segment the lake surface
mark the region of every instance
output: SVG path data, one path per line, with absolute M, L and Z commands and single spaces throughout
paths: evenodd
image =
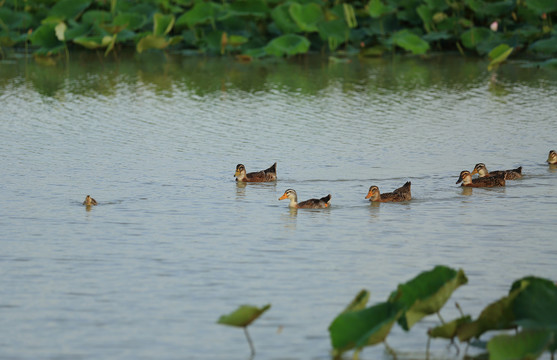
M 446 320 L 458 316 L 454 301 L 475 318 L 487 304 L 505 295 L 513 281 L 529 274 L 557 280 L 557 170 L 545 164 L 549 150 L 557 148 L 557 71 L 523 68 L 521 62 L 509 62 L 493 73 L 487 71 L 487 61 L 448 55 L 416 58 L 356 59 L 347 65 L 322 58 L 242 64 L 231 60 L 157 55 L 112 59 L 72 54 L 70 65 L 44 66 L 20 58 L 0 62 L 0 277 L 0 359 L 247 359 L 250 351 L 242 330 L 215 324 L 218 318 L 242 304 L 273 306 L 249 328 L 259 359 L 329 359 L 331 347 L 327 326 L 362 287 L 371 291 L 370 305 L 384 300 L 397 285 L 438 264 L 464 269 L 470 282 L 454 293 L 441 313 Z M 461 170 L 469 170 L 482 161 L 490 171 L 523 166 L 524 179 L 508 182 L 506 188 L 464 190 L 455 183 Z M 439 322 L 435 316 L 425 318 L 406 334 L 396 324 L 387 340 L 400 359 L 425 359 L 426 330 Z M 371 205 L 364 198 L 371 184 L 386 193 L 411 180 L 413 200 L 407 203 Z M 277 183 L 238 185 L 233 176 L 236 165 L 243 162 L 249 172 L 266 168 L 277 161 Z M 289 210 L 287 202 L 277 200 L 288 187 L 297 190 L 300 200 L 332 194 L 331 208 L 323 210 Z M 434 359 L 458 358 L 443 340 L 431 342 Z M 364 349 L 360 359 L 392 359 L 383 345 Z M 80 204 L 88 193 L 100 203 L 89 210 Z

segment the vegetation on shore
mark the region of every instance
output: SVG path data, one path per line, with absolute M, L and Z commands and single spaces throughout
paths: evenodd
M 512 54 L 526 53 L 554 61 L 551 57 L 557 54 L 557 31 L 552 24 L 557 17 L 557 0 L 380 0 L 359 1 L 295 0 L 286 1 L 274 0 L 207 1 L 191 0 L 1 0 L 0 5 L 0 47 L 2 54 L 9 48 L 29 48 L 37 56 L 53 56 L 68 53 L 69 49 L 83 48 L 116 54 L 124 48 L 133 47 L 139 53 L 153 49 L 216 55 L 230 54 L 245 60 L 266 56 L 290 56 L 312 52 L 321 52 L 335 55 L 356 54 L 363 56 L 380 56 L 385 53 L 408 52 L 415 54 L 447 50 L 489 56 L 494 67 Z

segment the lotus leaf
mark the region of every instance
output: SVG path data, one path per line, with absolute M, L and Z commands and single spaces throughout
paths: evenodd
M 292 18 L 296 23 L 301 30 L 305 32 L 316 32 L 318 29 L 317 24 L 324 19 L 323 11 L 320 5 L 314 3 L 310 3 L 305 5 L 301 5 L 295 2 L 290 4 L 289 9 L 289 13 Z
M 460 38 L 464 46 L 469 49 L 473 49 L 477 47 L 478 44 L 489 39 L 492 35 L 492 31 L 486 28 L 481 28 L 475 27 L 463 33 Z
M 89 49 L 95 49 L 107 47 L 113 40 L 113 37 L 108 35 L 104 36 L 99 35 L 97 36 L 82 36 L 74 38 L 73 42 L 82 46 Z
M 526 283 L 525 283 L 510 292 L 508 296 L 502 298 L 490 304 L 482 311 L 477 319 L 473 322 L 464 324 L 457 329 L 457 335 L 460 341 L 467 341 L 474 337 L 478 338 L 485 332 L 491 330 L 509 329 L 514 327 L 514 314 L 512 306 L 514 300 L 527 285 Z
M 142 38 L 137 44 L 137 53 L 141 53 L 146 50 L 153 49 L 157 49 L 161 50 L 166 48 L 171 44 L 170 40 L 162 36 L 158 36 L 150 34 Z
M 48 14 L 49 17 L 58 17 L 66 20 L 69 19 L 73 19 L 90 6 L 92 0 L 61 0 L 57 1 Z
M 395 11 L 395 8 L 383 4 L 382 0 L 370 0 L 369 5 L 368 3 L 369 13 L 372 18 L 378 18 L 382 16 Z
M 354 311 L 364 309 L 369 299 L 370 295 L 369 291 L 362 289 L 355 297 L 349 305 L 348 303 L 348 305 L 343 312 Z
M 296 23 L 292 18 L 289 11 L 290 7 L 290 3 L 286 3 L 278 6 L 273 9 L 271 13 L 271 16 L 274 22 L 277 27 L 283 34 L 294 33 L 300 31 L 300 29 Z
M 549 344 L 552 340 L 552 334 L 548 331 L 524 331 L 516 335 L 501 335 L 495 336 L 488 342 L 487 346 L 490 360 L 503 360 L 526 359 L 536 359 L 547 349 Z
M 306 38 L 298 35 L 292 34 L 287 34 L 276 38 L 269 42 L 265 48 L 266 54 L 273 55 L 279 57 L 287 55 L 288 56 L 305 53 L 309 50 L 310 44 L 309 40 Z
M 344 3 L 343 5 L 344 13 L 344 17 L 349 28 L 356 28 L 358 25 L 357 19 L 355 13 L 354 7 L 350 4 Z
M 265 2 L 261 0 L 238 0 L 231 3 L 230 10 L 232 15 L 247 16 L 265 17 L 270 11 Z
M 395 304 L 388 302 L 382 302 L 371 307 L 360 310 L 344 312 L 338 315 L 329 327 L 330 336 L 332 345 L 336 352 L 341 353 L 355 348 L 360 349 L 366 346 L 370 346 L 384 341 L 395 322 L 402 313 Z
M 221 5 L 211 2 L 197 2 L 192 9 L 180 16 L 176 22 L 176 26 L 185 26 L 191 27 L 196 25 L 205 23 L 210 22 L 214 24 L 216 13 L 221 9 Z
M 453 339 L 457 334 L 458 329 L 463 324 L 470 323 L 472 320 L 471 316 L 467 315 L 428 330 L 428 334 L 430 337 L 437 338 Z
M 412 33 L 408 30 L 402 30 L 393 34 L 393 42 L 398 46 L 408 51 L 410 51 L 414 54 L 424 54 L 429 48 L 429 44 L 418 36 Z
M 247 305 L 242 305 L 237 309 L 233 312 L 227 315 L 222 315 L 217 322 L 219 324 L 240 327 L 246 327 L 249 325 L 271 307 L 271 304 L 268 304 L 260 308 L 255 306 Z
M 344 43 L 348 39 L 350 30 L 344 20 L 340 19 L 324 22 L 319 23 L 318 26 L 320 37 L 324 40 L 328 41 L 330 45 L 330 50 L 334 51 L 338 45 Z M 334 46 L 331 46 L 331 40 L 333 40 L 332 45 Z
M 492 50 L 488 55 L 490 59 L 492 59 L 489 65 L 488 66 L 488 70 L 490 71 L 506 60 L 511 53 L 512 53 L 513 49 L 506 44 L 501 44 Z
M 82 17 L 82 23 L 89 24 L 100 24 L 109 23 L 112 19 L 112 15 L 111 13 L 107 11 L 95 10 L 89 10 L 84 13 Z
M 165 15 L 160 13 L 156 13 L 153 17 L 154 22 L 153 35 L 158 36 L 163 36 L 168 34 L 172 29 L 175 23 L 175 19 L 174 15 Z
M 540 15 L 546 13 L 550 13 L 554 11 L 557 11 L 557 2 L 553 0 L 527 0 L 529 1 L 525 1 L 525 5 Z
M 496 17 L 500 16 L 506 13 L 509 13 L 513 11 L 515 7 L 515 1 L 511 0 L 508 0 L 496 2 L 488 2 L 481 0 L 465 0 L 466 4 L 477 14 L 481 16 L 485 16 Z
M 120 13 L 114 17 L 113 24 L 117 26 L 125 26 L 126 29 L 131 30 L 135 30 L 140 28 L 144 25 L 145 21 L 145 16 L 140 14 L 130 13 Z
M 64 46 L 62 42 L 56 37 L 55 28 L 57 24 L 43 24 L 32 33 L 30 37 L 31 43 L 34 45 L 39 46 L 38 53 L 44 55 L 51 55 L 56 54 L 63 50 Z
M 539 40 L 532 44 L 529 48 L 530 51 L 532 51 L 544 54 L 553 54 L 557 53 L 557 36 L 553 36 L 552 38 Z
M 453 293 L 459 286 L 467 283 L 467 279 L 462 269 L 458 271 L 445 266 L 436 266 L 433 270 L 429 271 L 423 272 L 413 279 L 404 284 L 400 284 L 397 290 L 391 293 L 388 301 L 395 304 L 405 311 L 398 321 L 404 330 L 408 330 L 418 321 L 428 315 L 436 313 L 440 310 Z

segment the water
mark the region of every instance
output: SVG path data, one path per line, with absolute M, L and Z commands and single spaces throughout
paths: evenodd
M 474 317 L 488 304 L 505 295 L 514 280 L 530 274 L 556 280 L 557 170 L 544 163 L 550 149 L 556 148 L 557 72 L 539 69 L 524 69 L 519 62 L 506 64 L 495 73 L 487 72 L 486 61 L 447 56 L 424 59 L 409 58 L 357 60 L 349 64 L 330 63 L 321 58 L 241 64 L 222 59 L 186 58 L 171 55 L 113 60 L 76 55 L 69 66 L 44 67 L 22 59 L 5 60 L 0 66 L 0 246 L 0 330 L 0 359 L 247 359 L 250 351 L 241 330 L 215 324 L 217 318 L 244 303 L 273 307 L 249 328 L 259 359 L 329 359 L 331 348 L 327 326 L 362 287 L 371 290 L 370 304 L 383 301 L 397 285 L 440 263 L 465 270 L 470 282 L 457 290 L 442 311 L 445 320 L 458 316 L 454 301 Z M 470 170 L 480 161 L 491 171 L 523 166 L 524 178 L 501 189 L 463 190 L 455 183 L 461 170 Z M 425 331 L 439 322 L 430 316 L 406 333 L 395 326 L 387 341 L 400 358 L 424 359 L 427 339 Z M 389 192 L 410 179 L 414 199 L 409 203 L 370 205 L 364 198 L 371 184 Z M 279 169 L 277 183 L 237 185 L 232 177 L 237 163 L 244 163 L 248 172 L 266 168 L 276 161 Z M 289 211 L 286 201 L 277 201 L 287 187 L 296 189 L 300 200 L 332 194 L 331 209 Z M 458 358 L 444 341 L 432 341 L 434 358 Z M 364 349 L 361 359 L 391 359 L 383 345 Z M 100 203 L 88 210 L 80 204 L 89 193 Z

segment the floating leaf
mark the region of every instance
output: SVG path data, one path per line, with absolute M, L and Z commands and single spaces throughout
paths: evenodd
M 249 325 L 271 307 L 271 304 L 268 304 L 260 308 L 255 306 L 247 305 L 242 305 L 238 307 L 235 311 L 227 315 L 222 315 L 217 322 L 219 324 L 240 327 L 246 327 Z
M 310 44 L 309 40 L 306 38 L 298 35 L 292 34 L 286 34 L 288 35 L 283 35 L 272 40 L 265 48 L 266 54 L 273 55 L 279 57 L 287 55 L 288 56 L 305 53 L 309 50 Z
M 292 18 L 296 23 L 301 30 L 305 32 L 315 32 L 318 30 L 317 25 L 324 18 L 322 9 L 320 5 L 314 3 L 310 3 L 305 5 L 301 5 L 295 2 L 289 5 L 289 13 Z
M 495 336 L 488 342 L 487 347 L 490 360 L 495 360 L 536 359 L 545 351 L 552 340 L 552 333 L 548 331 L 524 331 L 516 335 L 501 335 Z
M 506 44 L 501 44 L 492 50 L 488 55 L 490 59 L 492 59 L 489 65 L 488 66 L 488 70 L 490 71 L 506 60 L 510 55 L 512 53 L 513 49 Z
M 344 312 L 337 316 L 332 323 L 329 328 L 332 346 L 338 354 L 355 348 L 360 349 L 366 346 L 370 346 L 384 341 L 388 335 L 392 327 L 402 312 L 395 304 L 388 302 L 383 302 L 362 310 Z
M 423 272 L 416 277 L 404 284 L 400 284 L 397 289 L 390 296 L 388 301 L 396 304 L 401 308 L 405 310 L 398 322 L 405 330 L 409 330 L 417 321 L 428 315 L 436 313 L 440 310 L 456 289 L 460 286 L 467 283 L 467 279 L 462 269 L 457 271 L 448 267 L 439 265 L 430 271 Z

